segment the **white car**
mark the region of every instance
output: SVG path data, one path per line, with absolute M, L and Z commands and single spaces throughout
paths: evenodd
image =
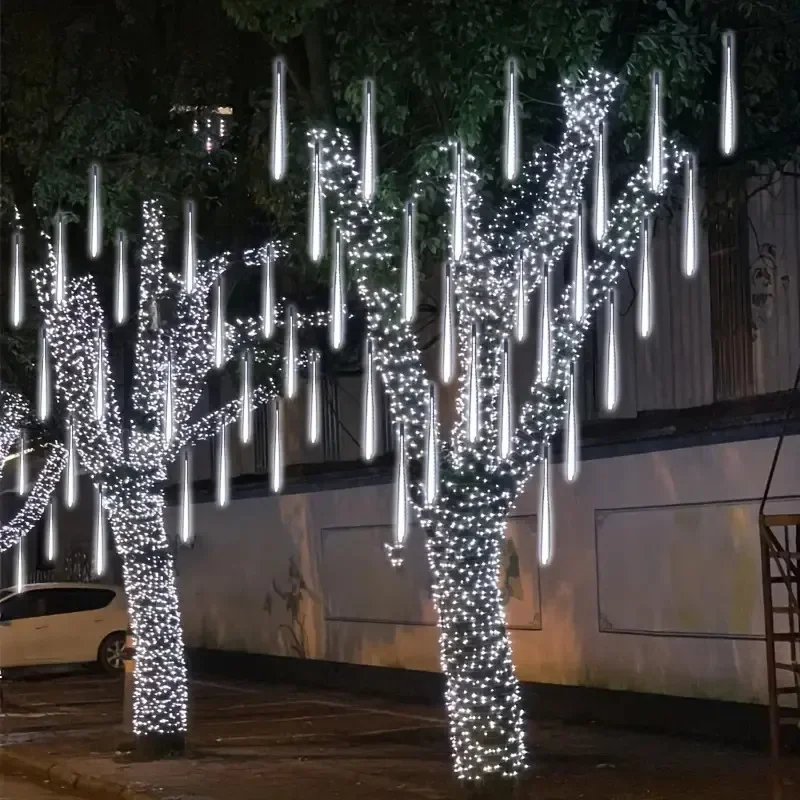
M 26 585 L 21 593 L 14 589 L 0 589 L 0 668 L 97 662 L 109 673 L 120 673 L 124 668 L 123 654 L 127 629 L 129 625 L 125 595 L 120 587 L 88 583 L 49 583 Z

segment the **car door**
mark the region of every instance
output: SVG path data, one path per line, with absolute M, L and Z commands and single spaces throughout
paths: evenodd
M 49 627 L 46 612 L 46 598 L 47 590 L 34 589 L 8 597 L 0 606 L 0 667 L 10 667 L 25 666 L 48 662 L 48 647 L 50 643 L 48 636 Z
M 51 629 L 59 663 L 76 663 L 93 661 L 97 658 L 99 645 L 106 634 L 108 606 L 116 594 L 111 590 L 99 587 L 82 586 L 71 588 L 63 587 L 53 591 L 53 597 L 48 599 L 49 612 L 53 614 L 51 618 Z

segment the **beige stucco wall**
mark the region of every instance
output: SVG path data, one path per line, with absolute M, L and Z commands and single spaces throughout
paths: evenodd
M 504 585 L 518 675 L 525 680 L 757 702 L 766 700 L 765 658 L 756 513 L 776 441 L 756 440 L 587 461 L 575 486 L 555 480 L 556 556 L 552 566 L 539 571 L 535 563 L 535 492 L 529 490 L 514 512 Z M 412 531 L 406 566 L 397 572 L 387 564 L 382 548 L 390 533 L 391 485 L 366 487 L 234 501 L 226 511 L 205 503 L 196 507 L 196 544 L 179 555 L 179 583 L 187 641 L 189 645 L 431 670 L 438 669 L 437 637 L 420 530 Z M 796 498 L 771 503 L 772 511 L 800 511 L 800 436 L 787 438 L 772 489 L 773 497 Z

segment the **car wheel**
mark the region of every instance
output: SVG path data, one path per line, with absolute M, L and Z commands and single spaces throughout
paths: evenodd
M 103 641 L 100 646 L 98 654 L 98 661 L 103 670 L 107 673 L 113 675 L 120 675 L 124 670 L 124 655 L 126 636 L 124 632 L 116 632 L 107 636 Z

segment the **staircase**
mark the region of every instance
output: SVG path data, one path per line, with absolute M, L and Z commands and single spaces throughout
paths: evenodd
M 775 759 L 779 756 L 783 745 L 798 734 L 800 726 L 800 514 L 766 515 L 762 513 L 759 518 L 767 657 L 771 753 Z M 793 734 L 789 734 L 790 727 L 794 729 Z
M 769 472 L 758 515 L 761 552 L 762 579 L 767 657 L 771 756 L 777 759 L 785 745 L 796 746 L 800 738 L 800 513 L 767 516 L 764 512 L 786 433 L 787 425 L 797 406 L 800 389 L 800 368 L 799 364 L 792 390 L 789 394 L 786 413 Z

